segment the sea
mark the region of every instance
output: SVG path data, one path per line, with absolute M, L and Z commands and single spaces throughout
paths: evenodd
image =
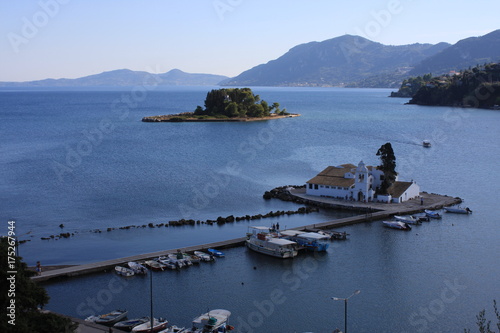
M 238 247 L 225 250 L 225 258 L 178 271 L 156 272 L 145 277 L 121 278 L 112 271 L 44 283 L 51 300 L 44 308 L 79 318 L 126 308 L 130 318 L 150 315 L 152 303 L 154 316 L 167 318 L 172 324 L 189 327 L 192 318 L 211 309 L 223 308 L 231 311 L 230 323 L 237 332 L 331 332 L 337 328 L 344 330 L 346 317 L 349 332 L 460 332 L 466 329 L 476 330 L 476 315 L 484 309 L 487 319 L 496 323 L 492 300 L 500 301 L 500 233 L 498 213 L 500 186 L 500 111 L 407 105 L 408 99 L 388 98 L 389 89 L 255 87 L 251 88 L 260 98 L 302 116 L 270 121 L 239 123 L 143 123 L 141 117 L 190 111 L 203 104 L 208 91 L 219 87 L 144 87 L 140 86 L 73 89 L 0 89 L 0 235 L 8 234 L 8 221 L 14 221 L 16 237 L 27 242 L 19 245 L 19 254 L 30 267 L 40 260 L 43 266 L 80 264 L 235 238 L 244 236 L 249 226 L 279 223 L 282 229 L 328 221 L 355 214 L 350 211 L 321 210 L 315 213 L 211 225 L 205 223 L 165 228 L 169 221 L 188 219 L 203 221 L 220 217 L 262 214 L 280 210 L 297 210 L 301 205 L 262 197 L 264 192 L 283 185 L 302 185 L 326 167 L 345 163 L 377 165 L 381 162 L 376 154 L 379 147 L 389 141 L 394 149 L 400 180 L 415 180 L 423 191 L 462 198 L 473 213 L 469 215 L 443 213 L 443 219 L 424 223 L 407 232 L 384 228 L 380 220 L 339 228 L 350 234 L 347 241 L 333 241 L 325 254 L 304 253 L 292 260 L 275 259 Z M 421 147 L 425 138 L 433 143 L 431 148 Z M 56 237 L 62 233 L 69 233 L 69 237 Z

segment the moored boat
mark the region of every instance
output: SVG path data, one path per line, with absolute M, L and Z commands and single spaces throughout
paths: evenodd
M 133 270 L 136 275 L 141 275 L 147 274 L 147 268 L 136 262 L 132 261 L 127 263 L 130 269 Z
M 134 275 L 135 274 L 133 270 L 132 269 L 121 266 L 115 266 L 115 272 L 119 275 L 126 277 L 129 277 Z
M 150 268 L 155 271 L 163 271 L 166 267 L 167 266 L 157 261 L 153 260 L 147 260 L 146 262 L 145 260 L 145 265 L 146 265 Z
M 95 323 L 108 326 L 111 326 L 118 322 L 123 320 L 126 319 L 128 312 L 125 310 L 117 310 L 106 314 L 104 314 L 97 316 L 91 316 L 84 320 L 88 321 L 95 322 Z
M 468 207 L 464 208 L 459 207 L 453 208 L 455 207 L 445 207 L 444 210 L 449 213 L 464 214 L 471 214 L 472 212 Z
M 426 210 L 424 211 L 427 216 L 431 218 L 437 219 L 441 219 L 443 217 L 440 214 L 434 211 L 428 210 Z
M 168 322 L 167 320 L 161 318 L 159 319 L 154 318 L 153 321 L 153 325 L 151 330 L 151 322 L 150 320 L 144 323 L 134 327 L 131 332 L 141 333 L 154 332 L 158 332 L 167 328 Z
M 185 331 L 195 333 L 207 332 L 225 332 L 232 329 L 228 324 L 228 322 L 231 312 L 227 310 L 221 309 L 214 309 L 193 319 L 192 324 L 192 329 Z
M 422 147 L 429 148 L 431 147 L 431 142 L 428 140 L 423 140 L 422 145 L 424 146 Z
M 296 242 L 300 246 L 308 249 L 306 250 L 323 252 L 327 250 L 329 246 L 328 240 L 330 239 L 330 236 L 320 234 L 316 232 L 303 232 L 295 230 L 285 230 L 280 232 L 280 235 L 284 238 Z
M 407 231 L 411 230 L 411 226 L 408 224 L 404 222 L 398 221 L 383 221 L 384 226 L 395 229 L 403 230 Z
M 265 227 L 250 227 L 251 232 L 247 233 L 247 237 L 246 244 L 248 248 L 254 251 L 280 258 L 294 258 L 298 253 L 297 249 L 298 245 L 296 242 L 281 238 L 270 232 L 269 228 Z
M 211 254 L 216 257 L 223 257 L 225 256 L 223 252 L 220 251 L 215 249 L 210 248 L 206 250 L 208 251 L 207 252 Z
M 401 216 L 395 215 L 394 218 L 397 221 L 404 222 L 410 224 L 421 224 L 421 221 L 420 221 L 416 218 L 412 216 Z
M 201 251 L 194 251 L 194 254 L 199 257 L 201 261 L 209 262 L 211 261 L 215 261 L 215 257 L 214 256 Z
M 144 318 L 139 318 L 121 321 L 114 324 L 113 327 L 122 330 L 126 331 L 130 331 L 135 327 L 144 323 L 150 320 L 149 317 L 142 317 Z

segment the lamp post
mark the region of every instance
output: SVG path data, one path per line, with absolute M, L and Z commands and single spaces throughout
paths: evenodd
M 343 300 L 345 304 L 345 310 L 344 317 L 345 321 L 344 332 L 342 333 L 347 333 L 347 307 L 348 299 L 349 299 L 355 295 L 359 294 L 361 292 L 360 290 L 356 290 L 352 295 L 346 298 L 342 298 L 332 297 L 332 300 L 337 301 L 341 301 Z

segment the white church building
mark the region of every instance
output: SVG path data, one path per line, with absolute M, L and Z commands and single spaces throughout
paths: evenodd
M 367 166 L 361 161 L 357 167 L 352 164 L 345 164 L 338 166 L 329 166 L 313 178 L 306 182 L 306 194 L 316 196 L 329 197 L 337 199 L 365 202 L 386 202 L 401 203 L 419 197 L 420 193 L 420 188 L 414 181 L 408 182 L 398 181 L 397 176 L 395 181 L 388 189 L 388 195 L 376 195 L 376 191 L 381 185 L 384 179 L 384 172 L 372 166 Z

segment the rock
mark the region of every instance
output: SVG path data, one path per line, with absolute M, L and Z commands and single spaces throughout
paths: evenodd
M 264 199 L 267 200 L 271 199 L 273 196 L 271 193 L 272 192 L 266 191 L 263 196 Z

